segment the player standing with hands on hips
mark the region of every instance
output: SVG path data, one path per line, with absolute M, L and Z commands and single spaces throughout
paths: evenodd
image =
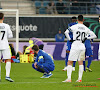
M 0 13 L 0 60 L 2 55 L 3 55 L 3 59 L 7 60 L 6 61 L 6 68 L 5 66 L 6 70 L 6 75 L 5 80 L 12 82 L 14 81 L 10 78 L 11 62 L 11 56 L 8 42 L 8 38 L 12 38 L 13 36 L 12 32 L 9 25 L 4 23 L 3 22 L 4 18 L 4 14 L 2 13 Z
M 71 48 L 68 60 L 67 75 L 68 78 L 64 81 L 61 82 L 71 82 L 72 67 L 73 61 L 77 61 L 78 59 L 79 67 L 79 75 L 77 76 L 79 76 L 77 81 L 75 82 L 82 82 L 83 68 L 83 62 L 85 59 L 85 47 L 84 43 L 86 39 L 91 39 L 96 38 L 96 35 L 88 28 L 84 25 L 83 26 L 83 22 L 84 20 L 82 15 L 79 15 L 78 18 L 78 24 L 72 26 L 65 31 L 65 34 L 69 41 L 70 40 L 72 43 L 73 41 Z M 73 34 L 73 39 L 72 41 L 69 35 L 69 32 L 72 32 Z M 90 36 L 90 37 L 87 36 L 91 35 Z

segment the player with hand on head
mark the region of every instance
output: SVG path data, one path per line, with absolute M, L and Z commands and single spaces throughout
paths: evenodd
M 93 59 L 93 55 L 91 47 L 91 41 L 89 40 L 85 40 L 85 46 L 86 50 L 85 55 L 90 57 L 88 59 L 88 64 L 85 70 L 85 61 L 83 61 L 84 68 L 84 72 L 85 71 L 93 72 L 92 71 L 90 68 L 91 63 Z M 82 23 L 87 27 L 89 28 L 89 23 L 87 22 Z
M 36 46 L 38 45 L 34 45 L 32 48 L 34 53 L 38 54 L 37 55 L 35 62 L 35 63 L 32 64 L 32 67 L 36 70 L 40 72 L 44 73 L 42 77 L 40 78 L 48 78 L 52 76 L 53 74 L 50 72 L 53 71 L 55 68 L 55 64 L 54 66 L 53 58 L 48 54 L 42 50 L 38 48 L 40 47 Z
M 8 81 L 13 82 L 13 81 L 10 77 L 11 63 L 11 56 L 8 42 L 8 38 L 12 38 L 13 36 L 12 32 L 9 25 L 4 23 L 3 22 L 4 18 L 4 14 L 2 13 L 0 13 L 0 60 L 2 55 L 3 55 L 3 59 L 7 60 L 6 61 L 6 68 L 5 66 L 6 70 L 6 75 L 5 79 Z
M 67 41 L 67 45 L 66 54 L 65 65 L 66 65 L 64 69 L 61 70 L 66 71 L 67 71 L 67 65 L 69 54 L 71 47 L 71 46 L 73 39 L 73 33 L 71 32 L 69 32 L 69 35 L 71 39 L 70 42 L 68 39 Z M 73 18 L 72 16 L 72 21 L 69 25 L 68 23 L 68 28 L 78 23 L 76 22 L 77 20 L 78 19 L 74 16 Z M 73 64 L 73 71 L 75 71 L 75 65 L 76 61 L 74 61 Z
M 91 39 L 96 38 L 96 35 L 88 28 L 84 25 L 83 24 L 84 18 L 83 20 L 83 15 L 79 15 L 78 18 L 78 24 L 72 26 L 65 31 L 65 34 L 68 40 L 72 40 L 71 39 L 69 35 L 69 31 L 73 33 L 73 41 L 70 52 L 68 59 L 67 73 L 67 77 L 69 77 L 64 81 L 61 82 L 71 82 L 72 67 L 73 61 L 77 61 L 78 59 L 79 67 L 79 76 L 77 81 L 75 82 L 82 82 L 83 68 L 83 62 L 85 59 L 85 47 L 84 43 L 85 39 Z M 91 35 L 90 36 L 90 37 L 87 36 Z

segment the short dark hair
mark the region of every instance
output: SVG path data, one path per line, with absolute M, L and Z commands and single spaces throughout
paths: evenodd
M 39 49 L 38 45 L 34 45 L 32 48 L 33 50 L 38 51 Z
M 89 27 L 91 25 L 87 22 L 82 23 L 87 27 Z
M 83 21 L 83 15 L 79 15 L 78 18 L 79 21 Z
M 77 19 L 74 15 L 72 18 L 73 19 Z
M 0 13 L 0 19 L 3 19 L 4 15 L 3 13 Z

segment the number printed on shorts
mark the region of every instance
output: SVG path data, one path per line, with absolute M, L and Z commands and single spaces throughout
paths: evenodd
M 80 40 L 81 38 L 81 42 L 85 37 L 85 32 L 81 32 L 77 31 L 76 34 L 77 35 L 76 40 Z
M 2 34 L 3 32 L 1 40 L 3 40 L 5 33 L 5 31 L 1 31 Z

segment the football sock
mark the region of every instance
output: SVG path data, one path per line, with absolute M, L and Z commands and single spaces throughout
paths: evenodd
M 67 67 L 67 74 L 68 80 L 71 80 L 72 68 L 71 64 L 70 66 L 69 64 Z
M 65 65 L 67 66 L 68 58 L 69 57 L 69 53 L 66 53 Z
M 84 71 L 86 70 L 85 67 L 85 61 L 83 61 Z
M 11 62 L 6 62 L 6 77 L 10 77 L 10 72 L 11 66 Z
M 79 65 L 79 75 L 78 80 L 82 80 L 83 70 L 83 65 Z
M 75 67 L 76 61 L 73 62 L 73 67 Z
M 88 59 L 88 63 L 87 67 L 89 68 L 93 59 L 94 58 L 90 56 Z

